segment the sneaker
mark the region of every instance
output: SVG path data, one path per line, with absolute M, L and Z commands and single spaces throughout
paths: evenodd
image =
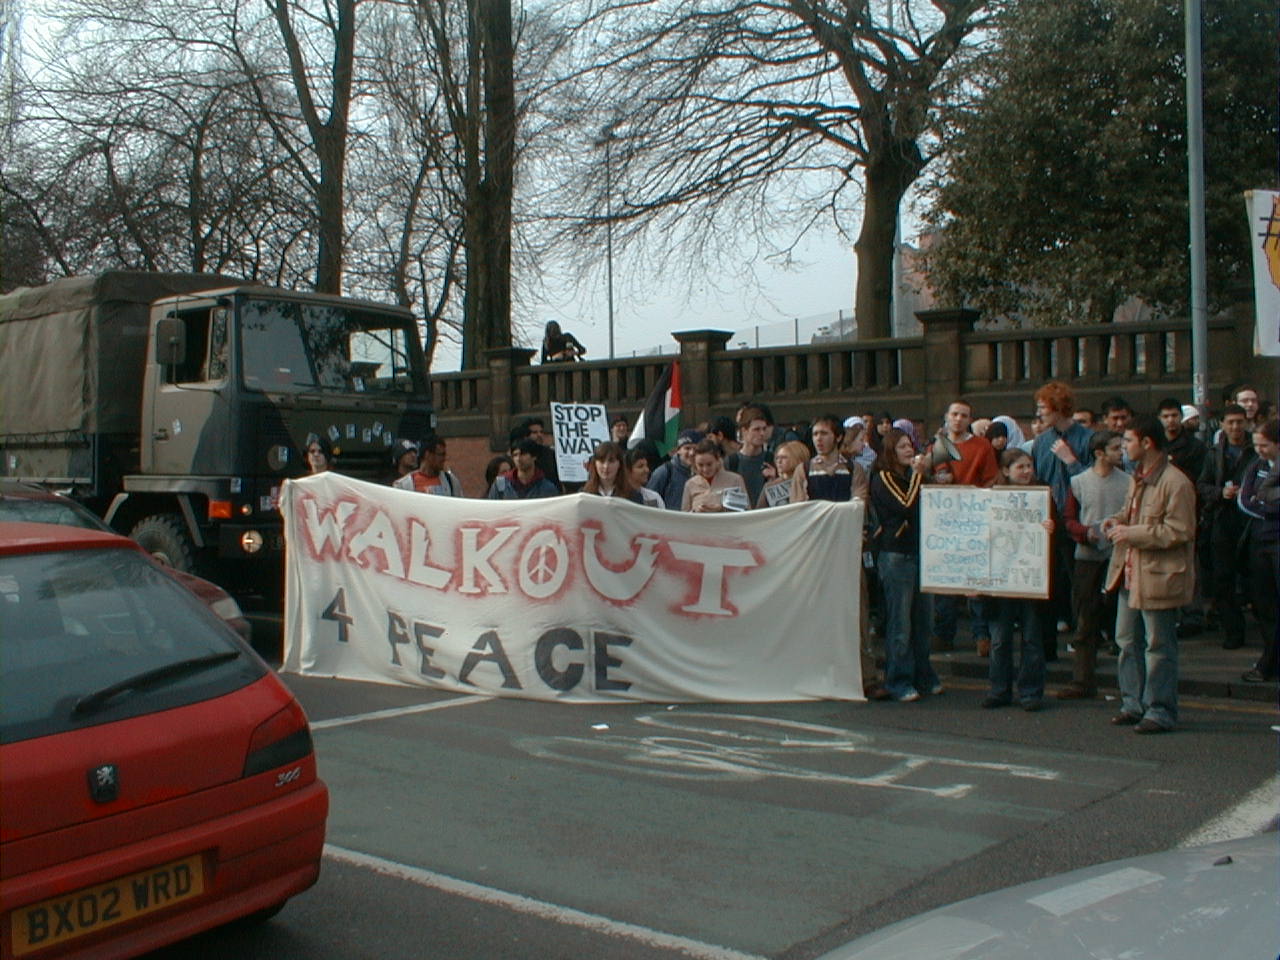
M 897 698 L 898 702 L 915 702 L 921 699 L 919 692 L 913 690 Z
M 867 700 L 872 701 L 886 701 L 893 698 L 889 691 L 879 684 L 872 684 L 864 687 L 864 694 Z
M 1164 726 L 1153 720 L 1148 718 L 1144 718 L 1134 726 L 1134 732 L 1138 734 L 1151 734 L 1168 732 L 1171 728 Z
M 1058 620 L 1056 626 L 1057 633 L 1065 633 L 1070 631 L 1070 625 L 1064 620 Z
M 1002 707 L 1010 705 L 1011 701 L 1005 698 L 993 695 L 988 695 L 980 702 L 980 706 L 984 709 L 990 709 Z
M 945 691 L 945 686 L 939 681 L 930 688 L 930 695 L 942 695 Z
M 1241 679 L 1247 683 L 1262 683 L 1275 682 L 1276 677 L 1265 677 L 1257 667 L 1254 667 L 1242 674 Z
M 1039 699 L 1026 699 L 1021 701 L 1020 705 L 1025 712 L 1040 712 L 1043 708 L 1043 702 Z
M 1136 725 L 1142 722 L 1143 718 L 1127 712 L 1122 711 L 1111 718 L 1111 724 L 1119 726 L 1127 726 Z

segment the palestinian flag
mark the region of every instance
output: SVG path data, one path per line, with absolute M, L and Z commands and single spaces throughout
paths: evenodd
M 643 439 L 649 439 L 655 442 L 661 454 L 666 457 L 675 447 L 680 428 L 682 401 L 678 361 L 673 361 L 659 379 L 646 400 L 644 409 L 636 423 L 627 445 L 629 449 L 633 448 Z

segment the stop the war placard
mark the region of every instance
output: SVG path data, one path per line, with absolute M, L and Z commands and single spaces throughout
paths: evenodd
M 1050 591 L 1051 534 L 1043 524 L 1051 517 L 1050 488 L 1038 486 L 1010 486 L 987 488 L 939 485 L 924 487 L 921 494 L 921 522 L 920 576 L 923 593 L 970 594 L 1048 599 Z
M 562 482 L 585 482 L 588 477 L 586 462 L 591 458 L 596 446 L 609 440 L 609 430 L 605 405 L 600 404 L 551 402 L 550 407 L 551 411 L 558 475 Z

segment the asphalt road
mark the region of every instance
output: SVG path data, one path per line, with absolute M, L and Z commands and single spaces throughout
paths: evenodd
M 258 928 L 221 930 L 153 956 L 315 958 L 814 957 L 859 934 L 963 897 L 1106 860 L 1169 849 L 1276 775 L 1276 711 L 1264 705 L 1185 700 L 1182 725 L 1176 733 L 1145 738 L 1108 724 L 1115 702 L 1053 704 L 1042 713 L 979 710 L 977 683 L 914 704 L 846 703 L 570 706 L 286 676 L 313 721 L 321 773 L 331 789 L 329 851 L 319 884 Z

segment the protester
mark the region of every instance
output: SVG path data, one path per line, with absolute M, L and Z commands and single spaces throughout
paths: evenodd
M 739 451 L 740 445 L 737 440 L 737 426 L 732 418 L 722 415 L 712 418 L 706 432 L 706 436 L 716 441 L 720 446 L 726 458 Z
M 625 450 L 627 447 L 630 435 L 630 426 L 626 417 L 621 415 L 615 415 L 611 421 L 610 428 L 610 434 L 611 440 Z
M 769 458 L 765 448 L 773 424 L 760 407 L 746 407 L 739 414 L 741 445 L 739 451 L 725 456 L 725 468 L 743 477 L 751 504 L 757 503 L 765 486 L 764 467 Z
M 682 511 L 699 513 L 744 510 L 750 506 L 746 487 L 742 477 L 737 473 L 724 469 L 721 449 L 713 439 L 703 439 L 694 449 L 693 458 L 694 476 L 690 477 L 684 487 L 681 506 Z
M 485 471 L 486 497 L 488 497 L 499 474 L 514 469 L 514 462 L 508 454 L 502 454 L 492 458 L 486 466 Z
M 648 450 L 638 446 L 627 451 L 624 461 L 632 488 L 639 493 L 642 502 L 646 505 L 663 509 L 665 505 L 660 495 L 646 486 L 651 474 L 651 465 L 655 456 Z
M 808 459 L 808 448 L 800 441 L 789 441 L 778 448 L 774 455 L 774 462 L 776 477 L 768 482 L 754 504 L 758 508 L 803 502 L 808 499 L 805 465 Z
M 1248 528 L 1247 516 L 1238 509 L 1235 502 L 1248 472 L 1258 457 L 1250 443 L 1246 412 L 1242 406 L 1232 403 L 1224 408 L 1218 440 L 1208 451 L 1197 484 L 1201 508 L 1197 541 L 1202 569 L 1205 574 L 1204 594 L 1212 603 L 1223 632 L 1222 648 L 1237 649 L 1244 645 L 1245 623 L 1237 593 L 1243 592 L 1249 577 L 1248 557 L 1238 549 Z
M 892 427 L 904 433 L 910 438 L 915 449 L 919 451 L 921 447 L 921 443 L 918 434 L 916 426 L 913 421 L 906 418 L 900 418 L 893 421 Z
M 1019 705 L 1027 712 L 1040 711 L 1043 706 L 1045 671 L 1044 645 L 1041 633 L 1045 620 L 1044 606 L 1050 601 L 1000 596 L 987 598 L 986 607 L 991 629 L 991 642 L 988 693 L 981 702 L 982 707 L 988 709 L 1011 705 L 1016 686 Z M 1030 485 L 1036 481 L 1031 455 L 1019 449 L 1005 451 L 1000 462 L 1001 482 L 1007 485 Z M 1013 668 L 1013 638 L 1015 623 L 1020 624 L 1022 636 L 1016 681 Z M 1053 518 L 1043 521 L 1044 529 L 1052 536 L 1056 525 Z
M 1103 520 L 1121 511 L 1128 489 L 1128 475 L 1123 472 L 1122 436 L 1103 429 L 1092 436 L 1089 446 L 1092 463 L 1090 469 L 1073 477 L 1063 519 L 1069 535 L 1076 542 L 1072 583 L 1075 619 L 1073 681 L 1056 693 L 1058 699 L 1094 698 L 1097 694 L 1096 665 L 1104 630 L 1110 635 L 1116 622 L 1115 595 L 1103 592 L 1112 545 L 1102 531 Z
M 407 439 L 398 439 L 393 445 L 391 458 L 392 474 L 388 480 L 388 484 L 393 484 L 402 477 L 414 471 L 418 464 L 418 449 L 415 443 Z
M 957 484 L 984 487 L 991 487 L 1000 475 L 994 451 L 987 438 L 974 435 L 970 429 L 972 418 L 972 406 L 967 400 L 958 399 L 949 404 L 944 415 L 944 425 L 938 436 L 946 439 L 960 456 L 958 460 L 941 461 L 934 464 L 938 447 L 937 440 L 930 446 L 925 461 L 930 466 L 929 481 L 938 484 Z M 932 649 L 944 651 L 954 649 L 958 617 L 963 598 L 940 594 L 932 597 L 933 626 Z M 972 622 L 974 648 L 984 657 L 991 650 L 986 600 L 974 599 Z
M 547 430 L 544 422 L 539 416 L 523 418 L 511 432 L 508 449 L 514 458 L 515 448 L 519 441 L 527 438 L 536 441 L 538 445 L 536 456 L 537 465 L 544 475 L 559 491 L 560 485 L 557 462 L 554 452 L 554 438 Z
M 1243 384 L 1235 388 L 1231 398 L 1232 402 L 1238 404 L 1245 410 L 1246 426 L 1248 430 L 1253 431 L 1261 424 L 1259 394 L 1256 388 L 1248 384 Z
M 310 474 L 314 475 L 333 469 L 336 458 L 334 447 L 326 437 L 316 434 L 308 434 L 304 446 L 306 463 Z
M 1007 425 L 1002 422 L 991 422 L 984 435 L 990 444 L 998 460 L 1000 456 L 1009 445 L 1009 434 Z
M 893 429 L 893 417 L 888 411 L 882 411 L 874 417 L 873 423 L 869 426 L 869 443 L 878 456 L 883 448 L 885 438 L 889 431 Z
M 859 465 L 848 461 L 838 450 L 843 435 L 841 421 L 834 414 L 823 414 L 814 419 L 809 430 L 816 454 L 809 460 L 806 480 L 809 499 L 845 502 L 855 498 L 869 504 L 869 474 Z M 868 506 L 864 513 L 863 549 L 864 561 L 860 568 L 859 585 L 863 643 L 859 648 L 865 695 L 870 699 L 886 699 L 889 693 L 874 681 L 875 661 L 870 649 L 871 625 L 873 618 L 883 619 L 883 603 L 871 601 L 873 582 L 878 582 L 876 570 L 869 568 L 866 558 L 871 556 L 869 529 L 875 511 Z
M 1120 648 L 1118 678 L 1122 700 L 1120 712 L 1112 718 L 1113 725 L 1133 725 L 1137 733 L 1148 734 L 1171 730 L 1177 721 L 1178 647 L 1176 624 L 1178 608 L 1188 604 L 1194 595 L 1195 489 L 1182 471 L 1173 467 L 1163 449 L 1166 438 L 1162 422 L 1153 416 L 1137 419 L 1124 433 L 1130 458 L 1137 463 L 1122 510 L 1105 521 L 1102 529 L 1114 546 L 1108 572 L 1107 590 L 1119 589 L 1115 640 Z
M 879 572 L 884 599 L 886 665 L 884 686 L 892 698 L 901 702 L 917 701 L 923 692 L 942 693 L 942 685 L 929 659 L 929 604 L 919 588 L 919 500 L 924 474 L 923 459 L 917 454 L 912 436 L 895 427 L 887 436 L 870 481 L 870 498 L 878 519 Z
M 1006 448 L 1021 448 L 1026 441 L 1022 429 L 1012 417 L 1007 415 L 999 415 L 993 419 L 992 426 L 998 424 L 1004 426 L 1006 433 Z
M 1121 396 L 1114 396 L 1105 401 L 1101 408 L 1106 429 L 1122 437 L 1133 419 L 1133 412 L 1131 406 Z M 1131 475 L 1136 465 L 1129 460 L 1126 452 L 1123 457 L 1122 465 L 1125 472 Z
M 1097 425 L 1093 411 L 1086 408 L 1077 407 L 1071 416 L 1074 421 L 1091 430 L 1095 429 Z
M 839 452 L 851 463 L 856 464 L 866 471 L 871 471 L 878 453 L 871 448 L 867 441 L 867 428 L 864 421 L 857 417 L 850 417 L 845 420 L 843 436 Z
M 567 361 L 576 361 L 586 353 L 586 349 L 572 334 L 562 331 L 558 322 L 554 321 L 548 321 L 545 327 L 541 351 L 540 363 Z
M 447 457 L 447 445 L 445 440 L 432 434 L 419 443 L 419 461 L 417 469 L 402 477 L 393 484 L 396 488 L 431 494 L 456 497 L 463 496 L 462 485 L 456 476 L 445 468 Z
M 1263 652 L 1253 667 L 1242 675 L 1242 680 L 1251 683 L 1275 681 L 1280 671 L 1277 656 L 1277 598 L 1280 593 L 1280 460 L 1280 426 L 1274 418 L 1257 426 L 1252 437 L 1258 458 L 1246 473 L 1237 502 L 1238 508 L 1249 518 L 1247 538 L 1253 607 L 1262 636 Z
M 1164 428 L 1165 438 L 1162 449 L 1174 466 L 1181 470 L 1193 484 L 1197 481 L 1203 468 L 1206 452 L 1204 445 L 1194 437 L 1192 432 L 1183 428 L 1184 411 L 1183 406 L 1176 398 L 1169 397 L 1160 401 L 1158 406 L 1159 418 Z
M 693 461 L 695 447 L 703 441 L 704 434 L 696 430 L 685 430 L 678 435 L 674 456 L 667 462 L 656 468 L 652 473 L 647 487 L 660 495 L 664 502 L 666 510 L 680 510 L 683 502 L 683 491 L 692 474 Z
M 812 424 L 810 432 L 816 454 L 809 460 L 807 471 L 808 492 L 811 499 L 822 499 L 842 502 L 856 497 L 866 500 L 869 480 L 866 471 L 845 459 L 837 450 L 842 437 L 841 421 L 835 415 L 825 414 L 815 418 Z
M 623 448 L 618 444 L 610 441 L 598 444 L 587 464 L 588 478 L 583 487 L 582 493 L 592 495 L 630 500 L 638 504 L 643 504 L 643 498 L 632 486 L 630 474 L 624 467 L 624 457 Z
M 1059 381 L 1049 381 L 1035 393 L 1036 413 L 1044 429 L 1033 442 L 1031 450 L 1035 474 L 1039 482 L 1050 487 L 1054 507 L 1060 517 L 1064 514 L 1072 477 L 1084 472 L 1088 465 L 1090 430 L 1072 419 L 1075 408 L 1075 397 L 1071 387 Z M 1057 660 L 1057 632 L 1070 629 L 1074 545 L 1060 525 L 1053 537 L 1053 585 L 1051 610 L 1044 634 L 1046 661 Z
M 509 500 L 542 498 L 558 496 L 558 487 L 548 479 L 537 464 L 541 445 L 529 436 L 516 442 L 512 455 L 514 468 L 498 476 L 488 494 L 488 499 Z

